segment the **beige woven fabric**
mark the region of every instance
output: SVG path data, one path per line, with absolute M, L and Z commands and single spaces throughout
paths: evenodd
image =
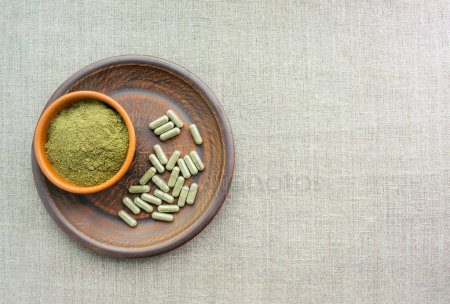
M 18 1 L 0 0 L 0 200 L 0 303 L 389 303 L 450 303 L 450 43 L 450 3 L 443 1 L 138 1 Z M 121 54 L 142 54 L 162 57 L 186 67 L 206 82 L 221 101 L 233 127 L 236 146 L 236 169 L 231 192 L 223 208 L 207 229 L 188 244 L 162 256 L 138 260 L 119 260 L 97 255 L 73 242 L 58 228 L 45 211 L 34 188 L 31 172 L 30 153 L 33 131 L 39 115 L 50 95 L 72 73 L 97 60 Z

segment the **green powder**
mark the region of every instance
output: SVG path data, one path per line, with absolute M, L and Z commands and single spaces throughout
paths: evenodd
M 88 100 L 75 103 L 70 107 L 60 112 L 52 121 L 48 130 L 48 141 L 46 145 L 47 157 L 59 175 L 66 180 L 81 186 L 91 186 L 101 184 L 115 175 L 124 163 L 128 149 L 128 130 L 121 116 L 114 110 L 101 102 Z

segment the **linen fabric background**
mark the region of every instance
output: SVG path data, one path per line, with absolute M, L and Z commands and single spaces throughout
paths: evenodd
M 449 227 L 450 171 L 450 3 L 446 1 L 142 1 L 0 1 L 0 125 L 0 199 L 0 302 L 5 303 L 418 303 L 450 303 L 450 231 Z M 233 129 L 236 147 L 236 169 L 230 193 L 223 207 L 211 224 L 192 241 L 167 254 L 139 260 L 120 260 L 98 255 L 74 242 L 60 230 L 46 212 L 35 190 L 31 172 L 30 155 L 33 132 L 41 111 L 54 90 L 75 71 L 97 60 L 122 54 L 141 54 L 161 57 L 182 65 L 201 78 L 215 93 L 225 109 Z

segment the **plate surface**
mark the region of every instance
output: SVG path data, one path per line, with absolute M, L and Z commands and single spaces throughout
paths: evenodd
M 116 184 L 105 191 L 90 195 L 77 195 L 66 192 L 51 184 L 43 175 L 32 152 L 32 166 L 36 188 L 45 207 L 51 216 L 66 233 L 81 244 L 99 253 L 125 258 L 135 258 L 156 255 L 175 248 L 190 240 L 204 229 L 221 208 L 230 187 L 234 169 L 234 143 L 231 128 L 222 107 L 210 89 L 195 76 L 186 70 L 170 62 L 157 58 L 145 56 L 119 56 L 96 62 L 80 70 L 63 83 L 51 97 L 47 105 L 62 95 L 73 91 L 86 90 L 97 91 L 108 95 L 120 103 L 129 114 L 136 130 L 137 145 L 134 160 L 127 174 Z M 194 206 L 184 206 L 174 217 L 174 223 L 157 222 L 143 212 L 135 217 L 138 221 L 138 226 L 133 229 L 125 225 L 117 215 L 119 210 L 126 209 L 121 202 L 124 196 L 135 197 L 127 193 L 128 185 L 137 184 L 142 175 L 150 166 L 148 156 L 158 142 L 169 156 L 177 148 L 183 155 L 195 150 L 199 153 L 205 165 L 205 170 L 187 181 L 187 185 L 193 182 L 198 183 L 199 189 Z M 169 109 L 173 109 L 185 123 L 180 135 L 162 143 L 148 128 L 148 122 L 162 115 Z M 188 129 L 190 123 L 196 123 L 205 142 L 200 146 L 195 145 Z M 167 181 L 169 174 L 166 170 L 162 177 Z M 152 192 L 156 187 L 150 182 Z

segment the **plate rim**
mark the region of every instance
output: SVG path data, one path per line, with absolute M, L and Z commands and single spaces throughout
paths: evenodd
M 118 258 L 142 258 L 157 255 L 174 249 L 184 244 L 192 239 L 205 229 L 222 207 L 230 188 L 234 173 L 235 159 L 235 151 L 234 138 L 230 123 L 221 104 L 210 88 L 201 80 L 186 68 L 167 60 L 152 56 L 142 55 L 120 55 L 96 61 L 82 68 L 73 74 L 62 83 L 50 97 L 41 113 L 58 97 L 67 93 L 68 89 L 80 79 L 95 71 L 112 65 L 125 64 L 141 64 L 155 66 L 171 73 L 189 83 L 206 101 L 214 113 L 223 130 L 224 142 L 227 148 L 225 152 L 226 156 L 224 175 L 227 182 L 221 184 L 218 196 L 213 205 L 203 214 L 194 227 L 181 236 L 157 246 L 147 247 L 136 249 L 111 245 L 95 240 L 81 232 L 66 219 L 50 201 L 48 191 L 38 191 L 38 184 L 42 184 L 42 188 L 46 189 L 44 178 L 40 178 L 41 172 L 36 160 L 33 146 L 31 156 L 33 177 L 35 185 L 41 201 L 47 211 L 60 228 L 75 241 L 95 252 Z

